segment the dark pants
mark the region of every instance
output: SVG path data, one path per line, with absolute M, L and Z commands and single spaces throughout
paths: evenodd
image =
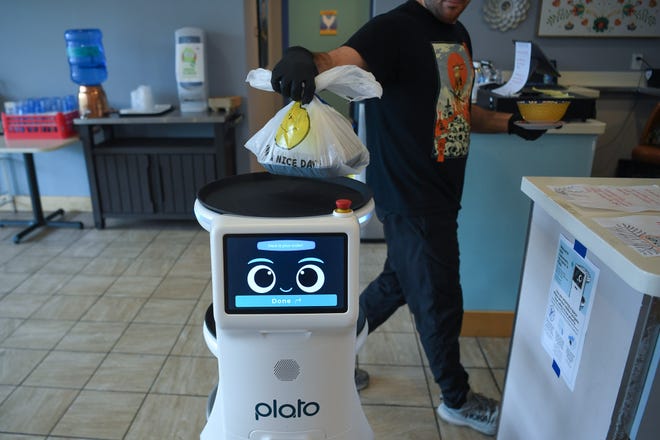
M 382 218 L 387 246 L 387 258 L 382 272 L 360 295 L 360 305 L 367 317 L 370 333 L 387 320 L 399 307 L 407 303 L 415 319 L 415 324 L 436 382 L 440 386 L 445 404 L 450 407 L 459 407 L 464 403 L 469 386 L 468 375 L 460 363 L 459 341 L 463 312 L 463 303 L 459 275 L 459 254 L 456 216 L 451 214 L 417 217 L 408 217 L 392 214 L 388 214 Z

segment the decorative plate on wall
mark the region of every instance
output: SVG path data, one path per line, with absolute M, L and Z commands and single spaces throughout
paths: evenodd
M 504 32 L 516 28 L 520 23 L 526 19 L 530 4 L 529 0 L 485 0 L 483 8 L 484 18 L 491 28 L 497 30 Z

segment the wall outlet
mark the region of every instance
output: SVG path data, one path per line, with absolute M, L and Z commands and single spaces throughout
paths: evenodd
M 642 63 L 641 58 L 643 58 L 643 54 L 639 53 L 634 53 L 632 54 L 631 63 L 631 70 L 642 70 Z

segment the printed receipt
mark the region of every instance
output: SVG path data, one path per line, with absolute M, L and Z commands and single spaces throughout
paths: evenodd
M 514 69 L 511 77 L 507 83 L 491 91 L 502 96 L 511 96 L 516 94 L 523 88 L 527 81 L 530 73 L 532 43 L 523 41 L 515 41 L 515 54 Z

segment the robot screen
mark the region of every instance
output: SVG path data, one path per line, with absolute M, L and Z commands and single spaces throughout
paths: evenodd
M 317 233 L 313 234 L 230 234 L 223 236 L 225 304 L 225 312 L 229 314 L 279 314 L 312 313 L 343 313 L 347 311 L 347 235 L 343 233 Z

